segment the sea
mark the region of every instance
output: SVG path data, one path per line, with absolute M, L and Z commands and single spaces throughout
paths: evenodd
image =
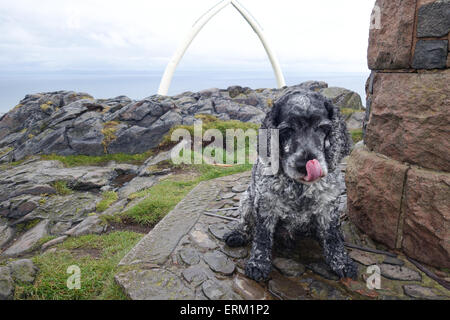
M 29 72 L 25 73 L 15 72 L 0 72 L 0 115 L 7 112 L 19 103 L 26 94 L 67 90 L 87 93 L 97 98 L 111 98 L 124 95 L 136 100 L 156 94 L 161 80 L 162 72 L 151 71 L 145 72 L 128 71 L 112 72 L 79 72 L 70 71 L 66 72 Z M 223 71 L 179 71 L 175 75 L 168 95 L 175 95 L 187 91 L 198 91 L 211 88 L 226 88 L 233 85 L 238 85 L 255 89 L 262 88 L 276 88 L 276 82 L 272 73 L 248 71 L 237 72 Z M 291 72 L 285 73 L 286 83 L 290 86 L 310 80 L 326 81 L 330 86 L 344 87 L 360 94 L 365 106 L 365 83 L 370 73 L 368 71 L 356 73 L 313 73 Z

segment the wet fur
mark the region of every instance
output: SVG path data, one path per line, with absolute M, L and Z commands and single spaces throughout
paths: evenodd
M 339 207 L 340 196 L 345 193 L 343 176 L 338 166 L 342 159 L 350 153 L 351 141 L 345 123 L 336 107 L 327 99 L 318 93 L 297 90 L 287 93 L 277 100 L 262 125 L 262 129 L 270 129 L 292 127 L 287 134 L 280 134 L 280 171 L 274 175 L 265 175 L 264 171 L 271 164 L 259 158 L 253 169 L 252 182 L 243 197 L 240 204 L 241 221 L 236 229 L 225 235 L 226 244 L 232 247 L 243 246 L 252 241 L 251 255 L 246 267 L 246 276 L 258 281 L 267 279 L 272 267 L 272 250 L 275 241 L 282 243 L 294 243 L 297 237 L 313 237 L 322 244 L 326 262 L 339 277 L 356 277 L 356 266 L 346 253 L 339 225 L 340 212 Z M 299 179 L 307 174 L 303 167 L 310 158 L 318 159 L 327 175 L 313 184 L 300 183 Z M 330 127 L 324 130 L 318 127 L 324 124 Z

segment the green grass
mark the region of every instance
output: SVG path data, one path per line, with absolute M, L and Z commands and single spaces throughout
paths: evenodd
M 52 240 L 57 238 L 57 236 L 47 236 L 42 238 L 41 238 L 36 245 L 37 248 L 39 248 L 44 244 Z
M 16 231 L 20 232 L 19 233 L 28 231 L 29 230 L 36 226 L 41 220 L 39 219 L 35 219 L 26 222 L 20 223 L 16 225 Z
M 354 130 L 350 130 L 350 132 L 352 139 L 355 144 L 363 140 L 363 133 L 362 129 L 358 129 Z
M 71 156 L 47 155 L 40 156 L 42 160 L 56 160 L 62 162 L 66 167 L 87 166 L 97 166 L 105 164 L 110 161 L 114 161 L 118 163 L 126 163 L 141 164 L 151 156 L 153 155 L 153 151 L 149 151 L 141 154 L 125 154 L 121 153 L 115 154 L 108 154 L 100 156 L 71 155 Z
M 40 158 L 42 160 L 54 160 L 62 162 L 65 167 L 90 166 L 100 166 L 105 164 L 110 161 L 114 161 L 118 163 L 127 163 L 139 165 L 141 164 L 150 157 L 154 154 L 154 151 L 150 150 L 140 154 L 126 154 L 122 153 L 114 154 L 107 154 L 99 156 L 74 155 L 68 156 L 62 156 L 54 154 L 48 155 L 41 155 Z M 5 170 L 11 167 L 15 167 L 21 165 L 30 158 L 28 157 L 21 160 L 7 163 L 0 165 L 0 169 Z
M 116 192 L 112 191 L 107 191 L 102 194 L 102 199 L 96 206 L 96 211 L 98 212 L 102 212 L 106 210 L 110 207 L 112 203 L 116 202 L 118 200 L 118 196 Z
M 3 151 L 0 151 L 0 157 L 1 157 L 14 150 L 14 148 L 10 147 L 5 148 Z
M 104 127 L 101 132 L 104 136 L 104 141 L 103 139 L 102 144 L 104 148 L 104 153 L 107 154 L 108 152 L 108 147 L 110 143 L 117 139 L 116 133 L 117 131 L 117 127 L 120 123 L 116 121 L 111 121 L 104 124 Z
M 349 108 L 341 108 L 340 110 L 342 115 L 346 116 L 344 117 L 346 118 L 351 115 L 358 112 L 362 112 L 364 110 L 360 110 Z
M 236 120 L 223 121 L 213 116 L 209 115 L 196 115 L 195 117 L 203 121 L 203 133 L 210 129 L 215 129 L 219 130 L 222 134 L 224 139 L 224 144 L 226 141 L 226 132 L 228 129 L 235 130 L 242 129 L 244 132 L 250 129 L 257 131 L 260 127 L 260 125 L 248 122 L 243 122 Z M 190 134 L 192 138 L 194 135 L 194 125 L 189 126 L 185 125 L 180 125 L 172 128 L 169 132 L 163 139 L 160 145 L 165 146 L 175 144 L 171 141 L 171 137 L 174 131 L 178 129 L 186 129 Z
M 19 284 L 16 288 L 15 299 L 43 300 L 120 300 L 127 299 L 115 283 L 113 277 L 117 270 L 117 265 L 124 255 L 142 238 L 141 234 L 129 232 L 115 232 L 103 236 L 93 235 L 67 239 L 64 243 L 60 244 L 56 252 L 45 253 L 34 257 L 33 261 L 40 269 L 34 284 Z M 66 285 L 68 277 L 67 268 L 76 264 L 81 270 L 81 290 L 69 290 Z M 87 254 L 89 252 L 95 252 L 94 256 Z
M 14 167 L 16 167 L 22 164 L 26 161 L 26 159 L 22 159 L 22 160 L 0 164 L 0 170 L 6 170 L 10 169 Z
M 55 188 L 57 194 L 60 195 L 68 195 L 72 193 L 73 191 L 67 186 L 67 182 L 65 181 L 56 181 L 53 183 L 53 187 Z
M 178 202 L 182 200 L 195 185 L 195 182 L 191 181 L 181 182 L 166 180 L 147 190 L 142 192 L 138 195 L 134 195 L 137 197 L 143 196 L 145 194 L 151 195 L 150 197 L 142 201 L 138 204 L 121 214 L 121 218 L 125 218 L 134 222 L 144 225 L 155 225 L 171 210 L 175 207 Z
M 121 218 L 129 220 L 144 225 L 151 226 L 155 225 L 169 212 L 200 182 L 238 173 L 251 170 L 252 165 L 239 165 L 231 167 L 218 167 L 204 164 L 200 165 L 186 166 L 198 172 L 198 175 L 190 180 L 180 181 L 171 178 L 164 180 L 152 187 L 143 191 L 131 195 L 130 198 L 141 198 L 150 196 L 121 214 Z
M 46 111 L 51 107 L 52 102 L 50 102 L 52 101 L 48 102 L 45 104 L 43 104 L 40 106 L 41 110 L 45 112 Z

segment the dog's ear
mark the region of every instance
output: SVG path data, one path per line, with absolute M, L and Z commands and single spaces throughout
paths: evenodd
M 340 112 L 339 108 L 335 106 L 330 102 L 326 100 L 325 105 L 329 113 L 329 117 L 332 123 L 332 128 L 327 138 L 329 146 L 325 148 L 325 155 L 326 159 L 330 172 L 334 171 L 345 156 L 346 157 L 350 152 L 353 144 L 348 131 L 347 126 Z
M 273 129 L 277 128 L 278 124 L 278 118 L 280 109 L 280 105 L 277 100 L 272 107 L 266 115 L 266 116 L 262 123 L 261 128 L 262 129 Z
M 272 148 L 271 143 L 272 139 L 271 130 L 277 128 L 279 123 L 279 117 L 281 106 L 280 99 L 278 99 L 273 105 L 267 114 L 261 125 L 260 129 L 264 129 L 265 133 L 264 135 L 260 130 L 259 137 L 259 141 L 257 149 L 260 161 L 266 166 L 270 166 L 271 164 Z M 265 144 L 267 152 L 262 152 L 260 147 Z

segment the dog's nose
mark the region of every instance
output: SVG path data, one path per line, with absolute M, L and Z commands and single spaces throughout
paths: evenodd
M 300 173 L 305 175 L 307 174 L 306 165 L 307 161 L 301 160 L 297 160 L 296 163 L 296 170 Z
M 311 160 L 315 159 L 315 158 L 311 153 L 310 155 L 309 153 L 304 156 L 300 158 L 297 159 L 295 163 L 295 166 L 298 172 L 302 174 L 307 175 L 306 164 Z

